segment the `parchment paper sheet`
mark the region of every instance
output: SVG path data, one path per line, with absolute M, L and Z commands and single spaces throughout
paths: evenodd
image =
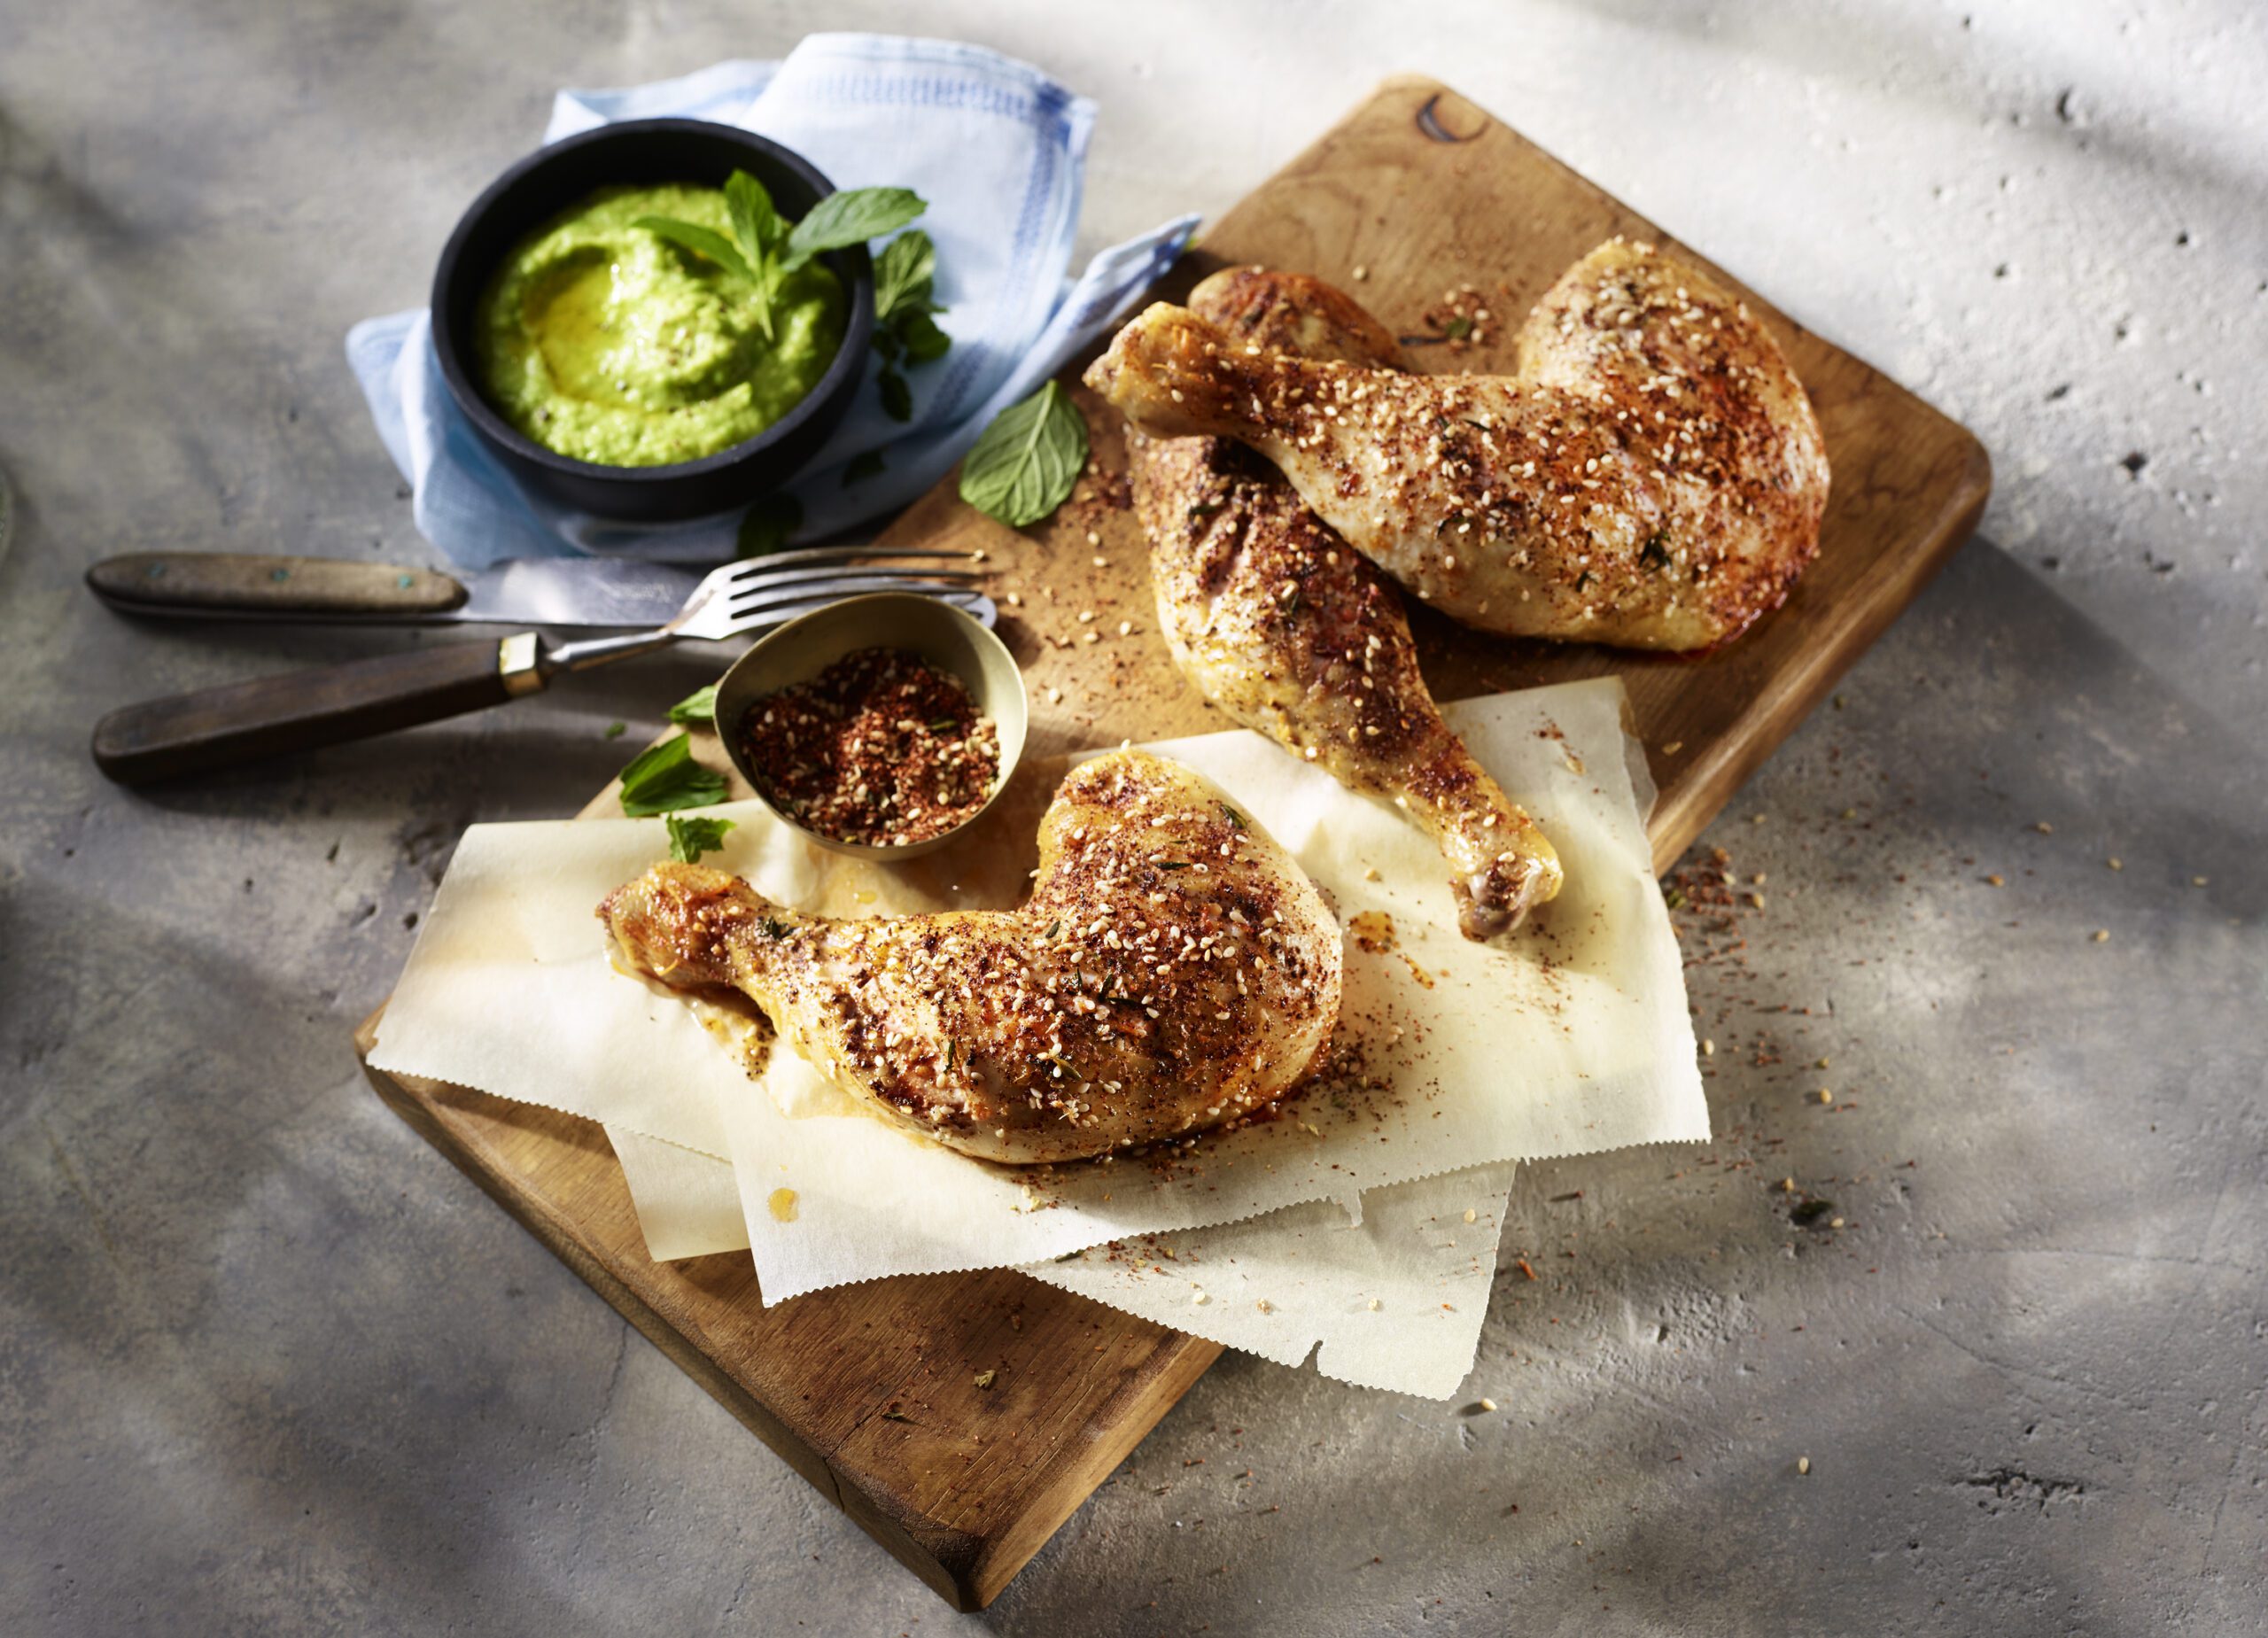
M 1146 1236 L 1022 1269 L 1028 1275 L 1152 1320 L 1296 1368 L 1313 1353 L 1319 1372 L 1357 1385 L 1438 1399 L 1449 1396 L 1470 1371 L 1489 1298 L 1499 1234 L 1516 1167 L 1507 1162 L 1371 1190 L 1362 1196 L 1359 1223 L 1337 1202 L 1310 1202 L 1248 1220 L 1169 1236 Z M 750 1240 L 731 1165 L 617 1128 L 607 1128 L 633 1190 L 651 1254 L 662 1260 L 747 1248 Z
M 1568 888 L 1510 951 L 1474 947 L 1455 933 L 1444 865 L 1412 824 L 1248 733 L 1219 734 L 1153 747 L 1209 775 L 1285 844 L 1332 897 L 1343 925 L 1369 911 L 1391 918 L 1389 938 L 1348 941 L 1345 1016 L 1363 1039 L 1372 1091 L 1298 1099 L 1285 1119 L 1204 1140 L 1167 1168 L 1133 1161 L 1030 1171 L 975 1163 L 846 1106 L 802 1059 L 775 1051 L 755 1090 L 738 1062 L 681 1000 L 611 969 L 593 906 L 664 851 L 660 821 L 474 827 L 466 835 L 383 1024 L 374 1062 L 600 1119 L 629 1137 L 641 1211 L 663 1215 L 654 1176 L 687 1164 L 640 1137 L 734 1161 L 749 1240 L 768 1300 L 884 1274 L 1042 1263 L 1108 1240 L 1216 1225 L 1487 1163 L 1708 1135 L 1677 949 L 1653 878 L 1626 757 L 1619 684 L 1605 679 L 1464 703 L 1447 713 L 1479 757 L 1542 822 L 1567 865 Z M 750 803 L 719 811 L 741 821 L 717 862 L 784 903 L 839 914 L 1017 902 L 1029 854 L 944 855 L 886 872 L 813 850 Z M 660 1246 L 705 1244 L 694 1216 L 653 1226 Z M 782 1187 L 796 1192 L 794 1219 L 781 1222 L 765 1204 Z

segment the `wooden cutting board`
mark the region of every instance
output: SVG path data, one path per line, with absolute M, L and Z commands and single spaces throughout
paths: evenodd
M 379 1094 L 774 1449 L 958 1608 L 987 1603 L 1216 1357 L 1218 1348 L 1006 1271 L 903 1278 L 809 1295 L 765 1309 L 745 1252 L 659 1265 L 647 1257 L 620 1169 L 597 1125 L 469 1091 L 367 1070 Z M 1669 864 L 1968 534 L 1989 493 L 1989 462 L 1975 438 L 1857 359 L 1791 324 L 1748 291 L 1779 331 L 1824 427 L 1834 478 L 1821 555 L 1783 608 L 1722 653 L 1692 660 L 1483 638 L 1412 609 L 1435 692 L 1448 698 L 1615 672 L 1624 678 L 1661 793 L 1650 827 L 1658 867 Z M 1666 236 L 1453 92 L 1430 80 L 1395 78 L 1210 229 L 1161 294 L 1175 297 L 1218 265 L 1250 261 L 1313 272 L 1349 289 L 1402 334 L 1426 369 L 1508 370 L 1513 360 L 1500 341 L 1460 350 L 1428 341 L 1422 314 L 1456 286 L 1479 286 L 1492 307 L 1486 335 L 1503 338 L 1558 272 L 1611 235 Z M 943 484 L 884 537 L 984 547 L 997 565 L 1004 635 L 1027 670 L 1034 710 L 1028 757 L 1227 726 L 1178 677 L 1157 633 L 1140 533 L 1124 503 L 1123 446 L 1116 420 L 1080 388 L 1095 454 L 1082 493 L 1047 524 L 1019 535 L 969 510 Z M 711 766 L 727 766 L 713 739 L 698 749 Z M 585 817 L 617 810 L 604 792 Z M 367 1057 L 377 1019 L 356 1036 Z

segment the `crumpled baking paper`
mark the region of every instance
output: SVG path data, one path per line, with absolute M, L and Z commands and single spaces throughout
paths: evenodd
M 1234 1223 L 1100 1246 L 1021 1270 L 1037 1278 L 1163 1324 L 1295 1368 L 1313 1355 L 1321 1373 L 1362 1386 L 1438 1399 L 1451 1395 L 1470 1370 L 1490 1295 L 1498 1243 L 1516 1166 L 1507 1162 L 1371 1190 L 1362 1197 L 1359 1221 L 1336 1202 L 1312 1202 Z M 650 1253 L 659 1261 L 745 1249 L 750 1242 L 732 1165 L 656 1139 L 608 1128 L 633 1195 Z

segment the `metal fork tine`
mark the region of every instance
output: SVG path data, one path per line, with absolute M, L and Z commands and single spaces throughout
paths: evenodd
M 970 583 L 984 578 L 980 571 L 908 564 L 901 566 L 877 563 L 843 568 L 809 568 L 788 571 L 759 582 L 736 585 L 729 592 L 729 602 L 736 608 L 750 597 L 775 593 L 852 585 L 879 576 L 913 577 L 939 584 Z
M 912 559 L 975 563 L 979 560 L 975 551 L 928 547 L 906 547 L 858 544 L 811 547 L 776 553 L 731 566 L 727 580 L 736 586 L 750 582 L 769 579 L 779 571 L 829 565 L 844 566 L 876 558 Z
M 817 601 L 833 602 L 875 591 L 908 590 L 941 593 L 970 591 L 974 588 L 914 575 L 872 575 L 841 578 L 819 584 L 808 584 L 772 589 L 735 598 L 731 604 L 731 617 L 735 620 L 787 603 Z
M 778 625 L 841 601 L 840 596 L 804 592 L 767 601 L 757 607 L 737 611 L 720 636 L 737 636 L 757 627 Z M 928 586 L 918 581 L 908 580 L 862 588 L 867 590 L 905 590 L 923 593 L 951 605 L 974 613 L 985 601 L 983 594 L 972 589 Z

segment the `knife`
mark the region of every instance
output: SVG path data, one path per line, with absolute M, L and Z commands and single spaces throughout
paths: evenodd
M 99 600 L 116 611 L 144 617 L 381 625 L 502 624 L 553 627 L 642 628 L 662 625 L 676 614 L 702 577 L 698 571 L 620 557 L 508 559 L 479 575 L 461 579 L 436 571 L 317 557 L 219 553 L 144 553 L 106 558 L 88 569 L 85 581 Z

